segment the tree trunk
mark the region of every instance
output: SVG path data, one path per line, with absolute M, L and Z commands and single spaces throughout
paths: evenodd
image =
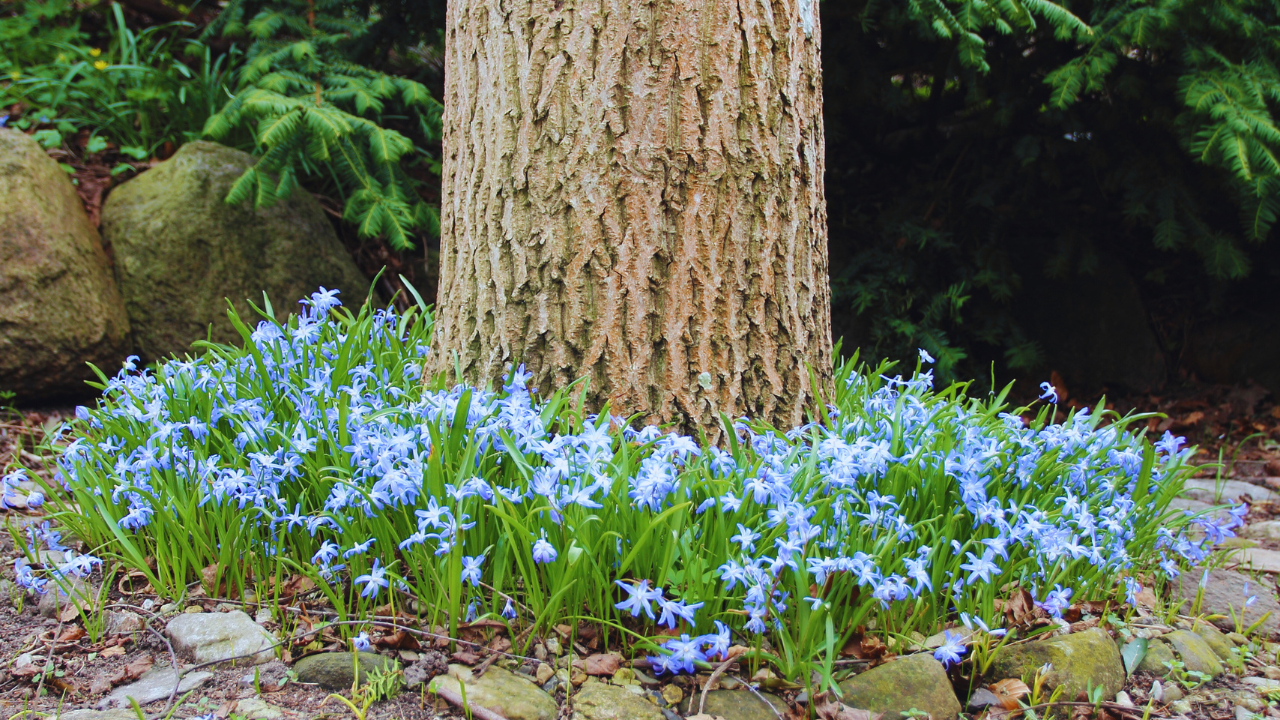
M 509 363 L 525 363 L 543 392 L 586 376 L 591 401 L 618 414 L 642 413 L 647 419 L 718 432 L 718 412 L 764 418 L 785 426 L 801 422 L 816 398 L 809 367 L 823 386 L 830 384 L 831 353 L 818 0 L 453 0 L 448 5 L 439 312 L 436 345 L 439 368 L 477 382 L 499 378 Z

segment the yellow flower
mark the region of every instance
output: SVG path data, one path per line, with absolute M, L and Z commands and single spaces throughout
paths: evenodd
M 89 54 L 93 57 L 97 57 L 101 55 L 102 50 L 98 48 L 94 48 L 89 51 Z
M 108 67 L 108 63 L 102 60 L 94 61 L 94 66 L 96 69 L 101 71 L 106 69 Z
M 65 54 L 59 53 L 56 58 L 56 62 L 60 64 L 65 63 L 67 59 Z
M 10 73 L 11 80 L 19 80 L 21 76 L 20 72 L 15 70 Z

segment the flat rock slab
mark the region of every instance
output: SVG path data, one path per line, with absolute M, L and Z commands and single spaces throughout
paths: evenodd
M 857 675 L 842 682 L 840 688 L 844 694 L 842 702 L 850 707 L 885 714 L 885 720 L 898 720 L 907 711 L 914 709 L 927 712 L 933 720 L 949 720 L 956 717 L 962 708 L 943 667 L 931 654 L 922 653 L 902 657 Z
M 1228 547 L 1225 558 L 1229 565 L 1246 570 L 1276 574 L 1280 573 L 1280 551 L 1271 550 L 1257 547 Z
M 1265 539 L 1280 540 L 1280 521 L 1261 521 L 1263 522 L 1251 523 L 1236 532 L 1242 537 L 1257 539 Z
M 269 662 L 275 658 L 274 647 L 276 638 L 243 612 L 239 610 L 225 613 L 195 613 L 179 615 L 168 623 L 166 633 L 178 655 L 197 664 L 233 661 L 243 664 L 259 664 Z
M 1205 581 L 1199 611 L 1206 614 L 1223 616 L 1212 621 L 1220 628 L 1228 631 L 1235 630 L 1232 615 L 1242 619 L 1244 627 L 1249 627 L 1270 613 L 1259 628 L 1269 635 L 1280 629 L 1280 604 L 1276 600 L 1269 584 L 1252 581 L 1246 574 L 1226 569 L 1210 570 Z M 1184 573 L 1175 581 L 1173 591 L 1174 597 L 1182 600 L 1181 612 L 1189 614 L 1203 575 L 1202 571 L 1191 570 Z M 1246 599 L 1256 595 L 1256 599 L 1250 607 L 1245 607 Z M 1255 551 L 1259 549 L 1251 548 L 1232 552 Z
M 465 683 L 465 697 L 469 703 L 474 703 L 498 713 L 508 720 L 555 720 L 559 711 L 555 700 L 544 690 L 528 680 L 502 668 L 491 666 L 478 678 L 466 666 L 450 664 L 448 674 L 434 677 L 428 685 L 428 690 L 435 693 L 438 688 L 446 688 L 460 694 Z M 634 699 L 636 697 L 622 688 L 617 688 Z M 662 713 L 658 711 L 657 720 L 663 720 Z
M 103 710 L 114 707 L 119 708 L 131 708 L 130 698 L 141 706 L 158 700 L 167 699 L 173 691 L 175 684 L 178 680 L 176 671 L 171 668 L 153 668 L 132 684 L 117 688 L 98 703 L 98 709 Z M 214 677 L 212 672 L 196 671 L 183 676 L 178 686 L 177 695 L 196 689 Z
M 1191 478 L 1185 482 L 1183 495 L 1188 498 L 1211 504 L 1235 504 L 1242 495 L 1247 495 L 1256 501 L 1265 500 L 1280 500 L 1280 495 L 1266 487 L 1238 480 L 1217 481 L 1210 479 Z
M 572 720 L 665 720 L 665 716 L 657 706 L 645 700 L 624 687 L 602 683 L 592 679 L 582 685 L 572 698 L 573 708 Z
M 53 720 L 137 720 L 137 713 L 130 708 L 128 709 L 118 709 L 104 710 L 82 709 L 69 711 L 55 716 Z
M 1047 663 L 1053 668 L 1045 679 L 1049 688 L 1064 687 L 1064 699 L 1073 699 L 1089 687 L 1103 687 L 1105 697 L 1112 697 L 1124 687 L 1126 673 L 1118 646 L 1104 630 L 1095 627 L 1084 631 L 1006 648 L 998 653 L 987 675 L 991 680 L 1026 677 Z

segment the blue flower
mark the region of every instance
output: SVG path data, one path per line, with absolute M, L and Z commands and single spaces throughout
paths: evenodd
M 1055 387 L 1048 382 L 1043 382 L 1039 385 L 1042 392 L 1040 399 L 1045 400 L 1053 404 L 1057 404 L 1059 401 L 1059 396 Z
M 363 631 L 353 639 L 353 645 L 356 650 L 362 652 L 370 651 L 371 645 L 370 639 L 366 632 Z
M 507 598 L 505 605 L 501 613 L 502 616 L 510 620 L 516 619 L 517 615 L 516 611 L 510 598 Z
M 385 579 L 385 568 L 379 567 L 379 559 L 375 558 L 372 568 L 370 573 L 357 577 L 354 582 L 357 584 L 365 583 L 365 587 L 360 596 L 366 598 L 374 597 L 379 593 L 381 588 L 389 587 L 389 581 Z
M 944 667 L 961 662 L 962 657 L 967 651 L 963 641 L 963 637 L 957 635 L 953 635 L 949 629 L 944 632 L 944 639 L 943 644 L 938 647 L 933 654 L 934 658 L 943 664 Z
M 481 581 L 481 567 L 484 560 L 484 555 L 476 556 L 464 556 L 462 559 L 463 567 L 461 571 L 461 580 L 464 582 L 470 582 L 473 587 L 478 586 Z
M 663 593 L 662 589 L 650 590 L 648 579 L 632 584 L 625 583 L 619 580 L 614 583 L 628 593 L 627 599 L 615 605 L 616 609 L 627 611 L 634 617 L 643 612 L 651 619 L 656 619 L 650 602 L 662 599 Z
M 535 562 L 543 564 L 554 562 L 557 558 L 558 554 L 555 548 L 545 537 L 540 537 L 534 544 L 532 550 L 532 557 Z

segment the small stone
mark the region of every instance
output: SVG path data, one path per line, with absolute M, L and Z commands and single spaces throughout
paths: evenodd
M 929 713 L 933 720 L 949 720 L 955 717 L 962 709 L 944 669 L 941 664 L 929 654 L 923 653 L 899 658 L 850 678 L 839 685 L 844 694 L 843 703 L 851 707 L 867 710 L 873 713 L 885 713 L 885 720 L 898 720 L 903 712 L 913 708 Z M 1108 637 L 1113 652 L 1118 663 L 1120 654 Z M 1121 666 L 1120 674 L 1122 679 L 1124 674 Z
M 1222 674 L 1224 670 L 1215 652 L 1201 636 L 1192 632 L 1184 630 L 1176 630 L 1162 638 L 1168 641 L 1173 650 L 1184 664 L 1185 670 L 1190 671 L 1202 672 L 1212 677 L 1216 677 Z
M 1118 646 L 1104 630 L 1096 627 L 1081 632 L 1046 639 L 1024 645 L 1008 647 L 998 652 L 987 676 L 994 680 L 1004 678 L 1019 678 L 1031 675 L 1039 668 L 1047 664 L 1052 668 L 1046 678 L 1047 688 L 1063 687 L 1063 697 L 1073 698 L 1090 687 L 1103 689 L 1104 697 L 1112 697 L 1124 687 L 1126 674 Z M 1191 636 L 1204 645 L 1198 636 Z
M 1236 706 L 1234 709 L 1234 720 L 1252 720 L 1254 713 L 1243 706 Z
M 1192 711 L 1192 706 L 1190 702 L 1186 700 L 1178 700 L 1169 704 L 1169 709 L 1176 714 L 1183 715 L 1189 715 Z
M 1172 703 L 1182 699 L 1184 697 L 1184 693 L 1181 687 L 1173 683 L 1168 683 L 1163 690 L 1163 702 L 1168 703 Z
M 1115 702 L 1119 705 L 1130 708 L 1134 707 L 1134 703 L 1130 697 L 1126 692 L 1122 691 L 1115 695 Z
M 278 660 L 272 660 L 271 662 L 255 667 L 253 671 L 245 674 L 240 681 L 240 685 L 247 688 L 252 688 L 256 685 L 261 687 L 265 690 L 269 688 L 283 686 L 287 679 L 289 672 L 289 666 Z
M 659 708 L 634 694 L 626 688 L 599 682 L 593 682 L 583 685 L 580 691 L 574 695 L 572 720 L 667 720 Z
M 251 664 L 260 664 L 268 662 L 275 658 L 274 647 L 275 637 L 252 620 L 246 613 L 238 610 L 230 613 L 205 613 L 183 614 L 169 622 L 166 632 L 178 655 L 198 664 L 229 661 Z
M 535 672 L 535 676 L 539 685 L 545 684 L 547 682 L 555 675 L 554 669 L 546 663 L 539 663 Z
M 38 603 L 38 612 L 43 617 L 57 619 L 61 613 L 64 620 L 70 620 L 66 614 L 71 613 L 73 618 L 77 611 L 73 607 L 84 613 L 92 613 L 98 606 L 98 591 L 82 580 L 72 577 L 65 587 L 61 587 L 52 582 L 49 583 L 49 591 L 41 596 Z
M 131 708 L 131 699 L 142 705 L 169 697 L 178 681 L 177 672 L 171 668 L 153 668 L 131 684 L 117 688 L 97 704 L 99 709 L 107 709 L 112 707 Z M 198 688 L 213 677 L 213 673 L 198 671 L 185 674 L 178 685 L 178 695 Z
M 107 611 L 105 615 L 104 630 L 108 635 L 124 635 L 142 631 L 145 627 L 145 622 L 141 616 L 131 611 Z
M 300 682 L 317 684 L 326 689 L 333 690 L 350 690 L 356 677 L 355 659 L 352 652 L 337 652 L 335 653 L 322 653 L 305 657 L 295 663 L 294 670 Z M 359 684 L 363 685 L 367 679 L 367 674 L 373 670 L 394 667 L 395 663 L 392 659 L 369 652 L 359 652 Z
M 254 615 L 254 622 L 260 625 L 263 625 L 273 620 L 273 616 L 271 610 L 268 608 L 259 608 Z
M 1258 539 L 1268 539 L 1275 540 L 1280 539 L 1280 521 L 1265 521 L 1259 522 L 1251 523 L 1238 531 L 1239 535 L 1243 537 Z
M 467 701 L 494 711 L 508 720 L 555 720 L 558 710 L 555 700 L 545 691 L 533 683 L 503 668 L 491 666 L 478 679 L 469 668 L 456 664 L 451 664 L 447 675 L 438 676 L 429 683 L 428 690 L 434 693 L 438 688 L 445 687 L 460 695 L 465 691 Z
M 160 606 L 160 614 L 168 614 L 174 612 L 177 608 L 176 604 L 172 603 L 166 603 Z
M 1000 704 L 1000 699 L 991 691 L 982 687 L 978 687 L 973 693 L 969 699 L 967 707 L 971 711 L 980 711 L 988 707 L 995 706 Z
M 1249 712 L 1254 713 L 1261 712 L 1265 706 L 1256 693 L 1246 690 L 1240 690 L 1227 692 L 1225 697 L 1228 701 L 1237 706 L 1246 708 Z
M 547 650 L 551 655 L 556 656 L 560 655 L 562 649 L 559 641 L 554 637 L 546 640 L 545 644 Z
M 1228 632 L 1225 637 L 1237 646 L 1243 647 L 1248 645 L 1249 643 L 1248 639 L 1243 635 L 1237 632 Z
M 194 614 L 203 613 L 204 611 L 203 607 L 198 605 L 190 605 L 183 610 L 183 614 Z
M 661 695 L 667 705 L 676 705 L 684 698 L 683 690 L 678 686 L 674 684 L 669 684 L 662 688 Z
M 248 698 L 237 701 L 234 712 L 235 714 L 248 720 L 281 720 L 284 716 L 283 710 L 258 698 Z
M 587 681 L 589 676 L 584 672 L 577 671 L 572 674 L 571 678 L 571 682 L 575 687 L 580 686 Z
M 683 720 L 682 716 L 672 710 L 667 708 L 663 708 L 662 711 L 663 715 L 666 720 Z
M 1272 680 L 1280 680 L 1280 669 L 1272 666 L 1263 667 L 1263 676 Z

